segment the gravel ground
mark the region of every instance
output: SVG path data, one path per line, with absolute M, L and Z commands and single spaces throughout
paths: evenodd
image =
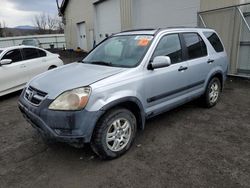
M 133 146 L 129 152 L 120 158 L 112 161 L 101 161 L 91 150 L 88 145 L 82 149 L 77 149 L 61 143 L 46 145 L 37 133 L 23 118 L 17 107 L 17 102 L 20 91 L 0 98 L 0 187 L 38 188 L 43 187 L 49 188 L 112 187 L 116 188 L 123 187 L 201 187 L 250 187 L 250 82 L 245 80 L 229 80 L 224 91 L 221 101 L 216 107 L 209 109 L 201 108 L 195 101 L 147 121 L 145 131 L 139 132 Z

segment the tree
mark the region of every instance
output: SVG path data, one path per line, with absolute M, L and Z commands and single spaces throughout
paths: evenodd
M 0 37 L 6 37 L 6 25 L 5 21 L 0 21 Z
M 55 31 L 56 29 L 59 33 L 63 33 L 63 25 L 62 21 L 58 16 L 54 16 L 54 17 L 48 14 L 42 13 L 43 14 L 36 15 L 34 18 L 33 23 L 35 27 L 37 27 L 38 30 L 40 34 L 53 33 L 57 32 Z
M 57 21 L 58 23 L 57 19 L 52 17 L 48 14 L 47 17 L 47 24 L 49 32 L 50 34 L 52 31 L 52 30 L 56 29 Z
M 37 15 L 35 16 L 33 22 L 34 26 L 38 28 L 36 29 L 38 29 L 40 34 L 42 34 L 46 33 L 47 21 L 45 13 L 41 13 L 43 14 Z
M 0 37 L 3 37 L 3 30 L 1 22 L 0 23 Z
M 64 33 L 64 25 L 62 21 L 62 18 L 58 17 L 57 21 L 56 28 L 57 29 L 59 33 Z

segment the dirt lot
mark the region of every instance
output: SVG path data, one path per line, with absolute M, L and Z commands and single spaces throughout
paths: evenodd
M 217 106 L 211 109 L 205 109 L 193 102 L 157 117 L 147 122 L 145 131 L 139 133 L 133 146 L 129 152 L 120 158 L 112 161 L 102 161 L 97 158 L 88 146 L 83 149 L 76 149 L 63 144 L 46 145 L 35 131 L 23 118 L 17 107 L 19 92 L 0 98 L 0 187 L 16 187 L 31 188 L 49 187 L 53 188 L 100 187 L 185 187 L 250 187 L 250 82 L 241 80 L 229 80 L 224 91 L 221 101 Z

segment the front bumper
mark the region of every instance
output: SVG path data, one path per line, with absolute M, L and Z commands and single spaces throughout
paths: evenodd
M 52 101 L 52 100 L 45 99 L 39 106 L 35 106 L 29 103 L 24 97 L 25 88 L 19 99 L 18 106 L 24 117 L 31 125 L 41 133 L 52 139 L 62 142 L 68 142 L 72 143 L 82 141 L 86 143 L 90 142 L 94 128 L 98 120 L 105 111 L 90 112 L 86 110 L 76 111 L 57 111 L 49 110 L 48 107 Z

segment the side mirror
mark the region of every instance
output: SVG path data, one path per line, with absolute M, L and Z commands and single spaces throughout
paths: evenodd
M 11 64 L 12 62 L 12 60 L 10 59 L 2 59 L 0 62 L 0 66 L 5 65 Z
M 155 69 L 167 67 L 171 65 L 171 61 L 170 57 L 166 56 L 157 56 L 157 58 L 156 56 L 150 64 L 149 64 L 148 68 L 149 70 L 153 70 Z

